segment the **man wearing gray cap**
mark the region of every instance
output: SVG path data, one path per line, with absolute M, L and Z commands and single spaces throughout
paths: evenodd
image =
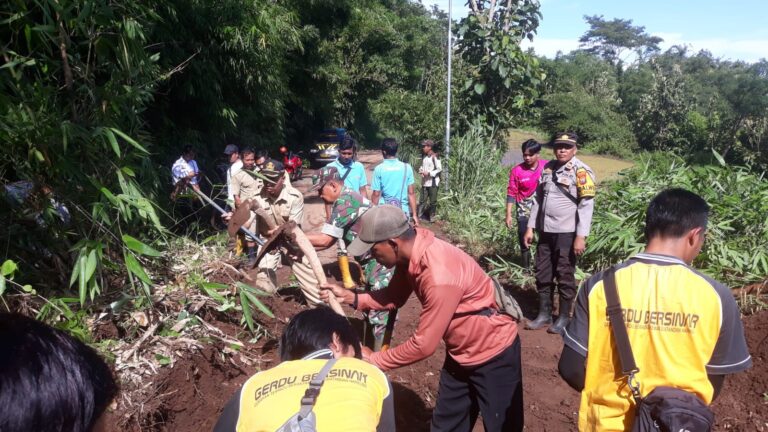
M 494 283 L 469 254 L 438 238 L 430 230 L 411 227 L 406 216 L 400 208 L 388 204 L 370 209 L 362 215 L 359 235 L 348 247 L 349 255 L 356 256 L 369 252 L 382 266 L 396 269 L 389 286 L 379 291 L 368 293 L 347 290 L 335 284 L 322 285 L 321 298 L 327 302 L 331 295 L 359 310 L 391 310 L 403 306 L 412 292 L 419 299 L 422 309 L 416 332 L 403 344 L 385 351 L 375 353 L 363 347 L 363 358 L 385 371 L 411 364 L 433 355 L 442 338 L 447 352 L 440 378 L 439 390 L 432 420 L 432 430 L 471 430 L 480 411 L 487 431 L 523 431 L 523 404 L 520 347 L 517 324 L 510 316 L 500 313 L 494 297 Z

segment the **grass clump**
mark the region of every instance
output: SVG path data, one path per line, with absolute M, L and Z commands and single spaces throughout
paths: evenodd
M 506 190 L 509 172 L 508 168 L 501 166 L 499 162 L 506 150 L 506 144 L 493 138 L 494 134 L 490 128 L 476 124 L 465 135 L 453 139 L 450 157 L 442 163 L 447 166 L 449 178 L 449 189 L 441 193 L 438 210 L 440 217 L 446 222 L 445 231 L 467 245 L 467 250 L 475 256 L 503 254 L 508 255 L 514 246 L 513 233 L 504 225 Z

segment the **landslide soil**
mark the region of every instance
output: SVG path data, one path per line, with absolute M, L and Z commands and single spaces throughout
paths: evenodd
M 211 430 L 223 407 L 235 391 L 254 373 L 277 364 L 277 339 L 289 318 L 305 308 L 297 289 L 284 289 L 264 303 L 275 313 L 275 320 L 264 317 L 259 321 L 270 334 L 253 343 L 247 343 L 239 353 L 228 352 L 223 343 L 211 343 L 164 368 L 145 387 L 146 400 L 134 400 L 130 409 L 121 408 L 109 414 L 110 430 L 145 431 L 202 431 Z M 526 427 L 528 431 L 568 431 L 575 430 L 580 395 L 567 386 L 557 374 L 557 362 L 562 346 L 561 337 L 541 331 L 521 331 Z M 747 340 L 754 364 L 750 370 L 727 379 L 722 393 L 713 405 L 717 418 L 717 430 L 740 431 L 768 431 L 768 341 L 768 310 L 743 318 Z M 418 363 L 387 373 L 393 385 L 398 429 L 402 431 L 427 431 L 437 393 L 439 373 L 446 353 L 441 345 L 434 355 Z M 405 340 L 415 331 L 421 307 L 416 298 L 412 296 L 399 313 L 393 340 L 394 347 Z M 236 319 L 223 314 L 206 312 L 205 319 L 232 337 L 247 340 Z M 305 224 L 310 226 L 309 230 L 319 229 L 324 217 L 324 211 L 318 199 L 307 199 Z M 536 307 L 535 292 L 512 287 L 527 317 L 533 315 Z M 381 158 L 373 153 L 362 153 L 361 160 L 369 168 Z M 335 250 L 320 253 L 322 261 L 329 263 L 335 259 Z M 289 269 L 285 267 L 278 273 L 282 282 L 289 282 Z M 360 325 L 359 315 L 348 309 L 354 325 Z M 308 185 L 306 179 L 296 185 L 303 189 Z M 241 353 L 256 362 L 242 361 Z M 441 237 L 439 225 L 431 227 Z M 474 430 L 484 430 L 479 420 Z

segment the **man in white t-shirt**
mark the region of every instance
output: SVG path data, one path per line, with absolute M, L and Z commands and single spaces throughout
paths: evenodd
M 181 157 L 174 162 L 172 169 L 173 184 L 178 186 L 179 182 L 184 182 L 192 187 L 199 192 L 199 187 L 198 183 L 200 174 L 197 164 L 194 160 L 195 156 L 195 152 L 192 146 L 188 145 L 184 147 Z
M 421 144 L 424 157 L 419 172 L 422 178 L 422 191 L 420 197 L 420 201 L 417 210 L 420 218 L 431 222 L 436 210 L 438 188 L 440 181 L 440 175 L 442 171 L 442 166 L 441 161 L 433 148 L 435 143 L 429 139 L 425 139 Z
M 232 191 L 231 181 L 233 176 L 242 169 L 243 163 L 240 157 L 240 154 L 238 146 L 233 144 L 229 144 L 225 147 L 224 154 L 228 156 L 229 167 L 226 172 L 227 196 L 228 205 L 234 202 L 234 195 Z

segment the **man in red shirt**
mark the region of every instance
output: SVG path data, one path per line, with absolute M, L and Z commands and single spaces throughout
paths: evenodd
M 535 197 L 535 193 L 544 168 L 548 161 L 539 159 L 539 155 L 542 145 L 532 138 L 523 143 L 521 148 L 524 161 L 515 166 L 510 172 L 507 194 L 506 214 L 505 223 L 508 228 L 512 228 L 513 223 L 512 212 L 513 203 L 516 207 L 516 213 L 518 237 L 521 250 L 522 266 L 525 270 L 530 270 L 531 264 L 530 247 L 524 243 L 524 238 Z
M 429 230 L 411 227 L 403 211 L 395 206 L 384 205 L 368 210 L 361 218 L 361 228 L 358 238 L 348 246 L 349 255 L 358 256 L 369 250 L 379 263 L 395 271 L 389 286 L 383 290 L 367 293 L 347 290 L 335 284 L 322 285 L 321 298 L 327 301 L 331 294 L 358 310 L 387 310 L 402 307 L 413 291 L 421 303 L 422 311 L 416 332 L 403 344 L 382 352 L 373 352 L 363 347 L 363 358 L 385 371 L 411 364 L 433 355 L 442 338 L 447 352 L 440 378 L 439 391 L 432 419 L 432 431 L 471 431 L 478 414 L 482 413 L 485 431 L 523 431 L 523 404 L 520 347 L 517 324 L 510 316 L 500 313 L 495 302 L 493 281 L 469 255 L 450 244 L 438 239 Z

